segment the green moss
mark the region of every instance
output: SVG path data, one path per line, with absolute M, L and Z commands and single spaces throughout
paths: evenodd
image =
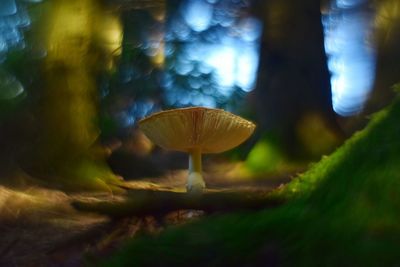
M 288 202 L 280 207 L 255 213 L 238 213 L 229 215 L 210 217 L 182 227 L 172 227 L 157 237 L 144 236 L 130 241 L 118 252 L 101 265 L 106 266 L 266 266 L 270 265 L 289 266 L 390 266 L 399 265 L 398 250 L 400 243 L 400 140 L 400 103 L 397 99 L 393 105 L 374 115 L 366 129 L 357 133 L 329 157 L 323 159 L 281 190 L 273 193 L 274 197 L 286 198 Z

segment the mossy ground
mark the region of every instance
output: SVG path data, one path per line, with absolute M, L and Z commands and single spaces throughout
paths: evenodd
M 324 158 L 285 187 L 273 193 L 272 197 L 284 198 L 288 200 L 285 204 L 277 208 L 253 213 L 239 213 L 210 217 L 181 227 L 172 227 L 156 237 L 143 236 L 130 241 L 101 265 L 107 266 L 340 266 L 399 266 L 400 228 L 400 102 L 398 98 L 392 105 L 373 116 L 368 126 L 363 130 L 358 132 L 330 156 Z

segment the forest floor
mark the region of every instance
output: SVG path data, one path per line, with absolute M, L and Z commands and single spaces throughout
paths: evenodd
M 12 188 L 4 186 L 0 186 L 0 257 L 0 266 L 84 266 L 85 257 L 105 257 L 119 247 L 127 238 L 131 238 L 140 232 L 155 234 L 160 233 L 167 225 L 182 224 L 206 215 L 202 210 L 177 210 L 164 215 L 162 219 L 152 216 L 140 216 L 128 215 L 124 217 L 112 218 L 108 216 L 75 210 L 71 203 L 81 201 L 89 203 L 123 201 L 128 194 L 120 194 L 116 195 L 101 193 L 67 193 L 57 190 L 34 186 L 22 188 Z M 208 192 L 220 192 L 224 191 L 249 193 L 256 192 L 268 192 L 291 179 L 289 173 L 278 177 L 271 177 L 264 179 L 245 176 L 239 177 L 231 174 L 235 172 L 235 166 L 228 164 L 215 169 L 215 176 L 206 176 Z M 125 182 L 128 193 L 131 190 L 144 190 L 176 192 L 183 192 L 187 171 L 174 171 L 161 178 L 145 179 Z

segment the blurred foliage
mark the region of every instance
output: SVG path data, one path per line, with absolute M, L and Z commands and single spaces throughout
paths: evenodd
M 296 131 L 296 135 L 304 151 L 305 157 L 318 158 L 322 155 L 332 152 L 335 148 L 341 144 L 342 140 L 340 136 L 331 129 L 329 127 L 321 114 L 317 113 L 313 113 L 309 112 L 304 114 L 297 123 Z
M 183 227 L 172 227 L 156 237 L 143 236 L 129 242 L 109 259 L 103 262 L 100 266 L 158 266 L 247 266 L 394 266 L 399 264 L 398 256 L 400 209 L 400 182 L 398 173 L 400 144 L 399 135 L 400 100 L 398 97 L 393 104 L 375 115 L 365 129 L 357 133 L 336 151 L 316 164 L 308 171 L 283 188 L 275 192 L 272 197 L 284 198 L 289 201 L 280 207 L 255 213 L 237 213 L 204 219 Z
M 170 2 L 166 24 L 166 65 L 167 69 L 165 75 L 164 94 L 168 105 L 178 107 L 196 105 L 211 107 L 218 107 L 234 111 L 242 105 L 246 93 L 253 89 L 258 61 L 258 45 L 261 32 L 261 23 L 250 14 L 250 3 L 246 1 L 238 1 L 224 0 L 212 2 L 208 1 L 176 0 Z
M 246 165 L 248 169 L 254 173 L 264 173 L 278 170 L 282 165 L 285 159 L 283 154 L 281 150 L 281 144 L 279 144 L 277 138 L 270 134 L 265 136 L 258 141 L 253 147 L 249 153 L 246 160 Z
M 18 79 L 5 70 L 0 68 L 0 123 L 3 117 L 9 117 L 13 112 L 19 108 L 26 96 L 25 90 L 22 84 L 18 80 Z
M 121 12 L 121 18 L 123 30 L 123 36 L 121 49 L 122 53 L 114 73 L 103 73 L 99 83 L 101 111 L 100 117 L 102 133 L 104 138 L 111 135 L 115 136 L 128 134 L 126 130 L 136 125 L 137 120 L 157 110 L 162 106 L 163 100 L 160 96 L 161 92 L 160 82 L 162 70 L 153 60 L 152 54 L 149 54 L 148 50 L 156 45 L 160 45 L 162 39 L 163 23 L 153 16 L 152 10 L 148 9 L 128 9 Z M 110 128 L 103 128 L 112 125 L 117 126 Z M 161 8 L 160 12 L 165 12 L 165 8 Z M 156 40 L 151 36 L 157 36 Z M 107 121 L 107 125 L 103 123 Z
M 247 93 L 253 89 L 258 61 L 258 46 L 261 24 L 250 13 L 250 4 L 246 1 L 238 1 L 224 0 L 213 2 L 202 0 L 173 0 L 161 5 L 156 12 L 151 8 L 122 8 L 121 16 L 124 30 L 121 58 L 115 73 L 110 76 L 105 75 L 101 82 L 101 95 L 102 115 L 115 120 L 119 126 L 115 134 L 124 134 L 126 130 L 135 126 L 138 120 L 155 111 L 186 106 L 196 106 L 217 107 L 233 110 L 242 109 Z

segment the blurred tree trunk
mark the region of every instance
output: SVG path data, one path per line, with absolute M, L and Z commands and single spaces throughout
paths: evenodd
M 322 135 L 330 136 L 327 141 L 332 143 L 319 150 L 315 149 L 316 154 L 329 152 L 340 138 L 340 131 L 337 125 L 331 101 L 330 75 L 327 66 L 327 61 L 324 48 L 324 39 L 320 7 L 320 0 L 306 0 L 302 1 L 290 0 L 255 1 L 256 12 L 263 21 L 264 25 L 261 47 L 257 86 L 254 94 L 260 123 L 260 130 L 264 132 L 270 132 L 277 136 L 280 143 L 284 144 L 286 154 L 293 156 L 300 155 L 308 152 L 301 137 L 304 133 L 299 135 L 299 127 L 315 129 L 314 134 L 311 130 L 309 135 L 316 134 L 320 131 L 326 131 Z
M 375 18 L 375 30 L 374 39 L 376 47 L 377 62 L 376 69 L 376 76 L 373 91 L 365 111 L 368 114 L 375 112 L 391 102 L 395 94 L 392 88 L 393 85 L 400 82 L 400 52 L 399 48 L 400 44 L 400 2 L 397 0 L 369 0 L 374 6 L 376 11 Z
M 85 187 L 109 190 L 107 183 L 117 183 L 117 178 L 109 169 L 105 162 L 105 155 L 97 141 L 100 132 L 97 126 L 97 111 L 98 97 L 96 87 L 96 74 L 110 66 L 110 55 L 115 48 L 122 30 L 118 28 L 118 20 L 104 11 L 96 0 L 56 0 L 49 3 L 43 10 L 41 29 L 42 33 L 41 40 L 44 44 L 47 52 L 45 60 L 41 67 L 43 75 L 43 86 L 41 94 L 40 105 L 37 113 L 38 123 L 38 142 L 30 156 L 35 174 L 56 183 L 74 188 Z

